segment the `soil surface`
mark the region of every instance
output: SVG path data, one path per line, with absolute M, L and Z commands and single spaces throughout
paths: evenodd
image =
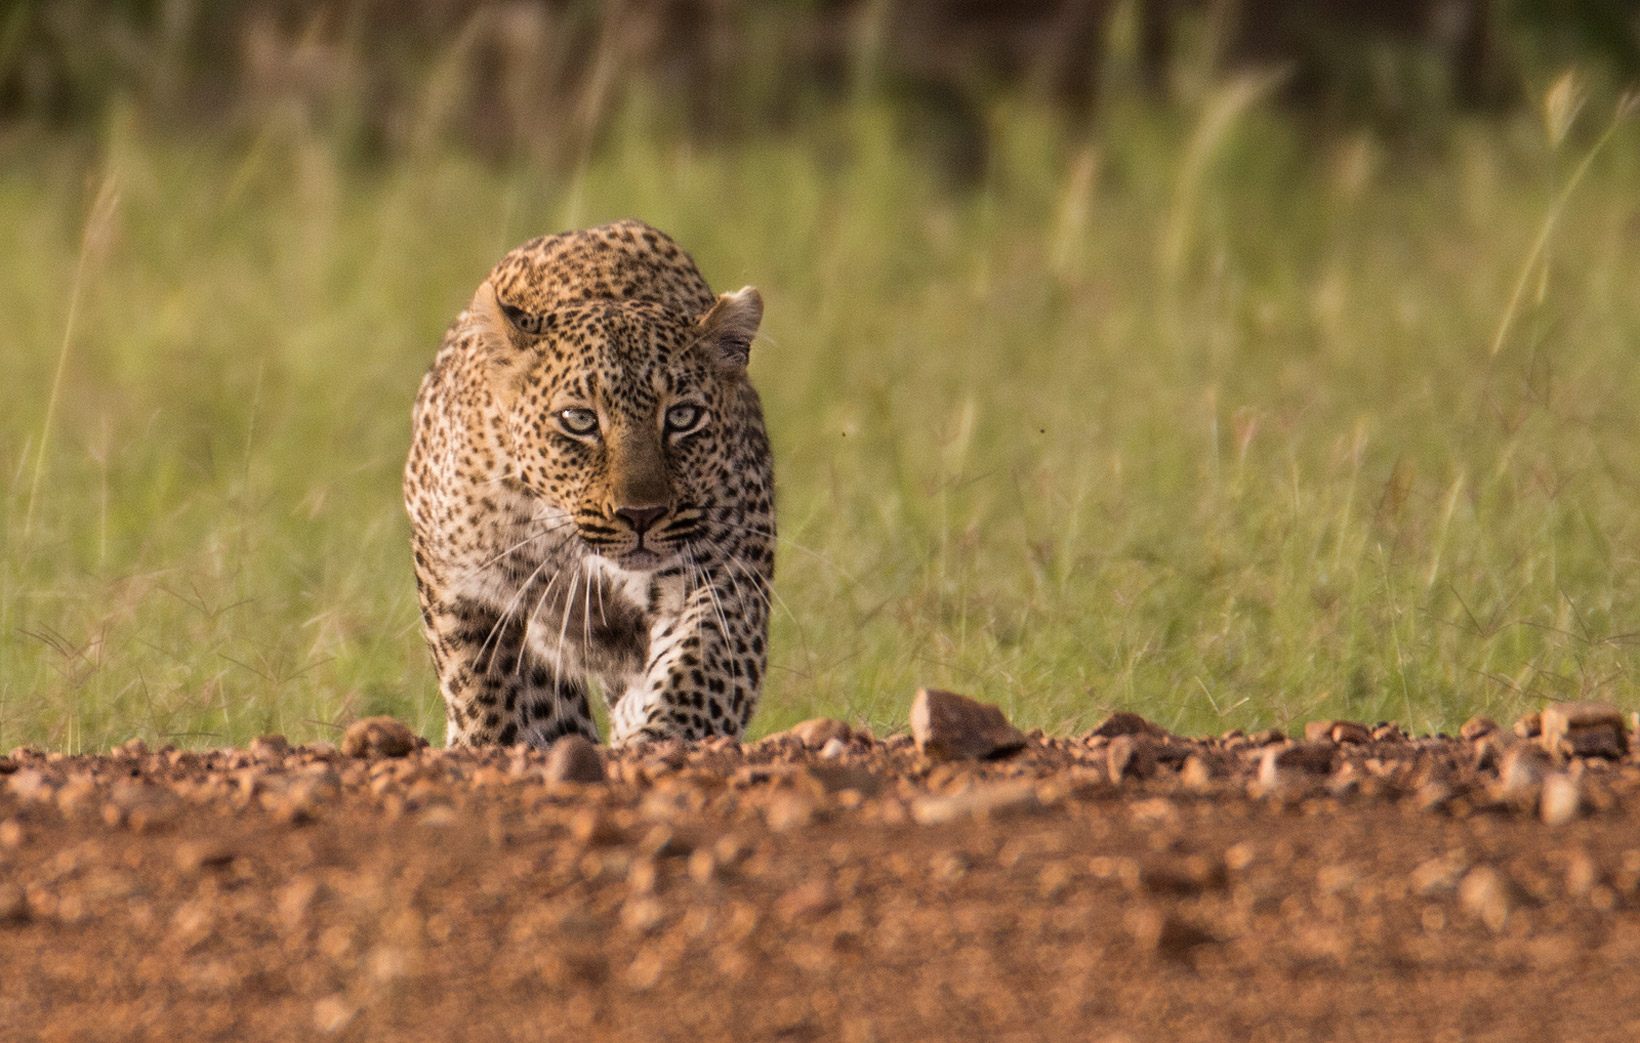
M 413 750 L 402 756 L 348 756 L 327 745 L 292 749 L 274 736 L 244 750 L 150 751 L 135 742 L 109 756 L 72 757 L 21 750 L 0 759 L 0 1039 L 784 1040 L 1640 1040 L 1640 766 L 1626 750 L 1578 757 L 1502 731 L 1474 740 L 1322 728 L 1297 743 L 1269 735 L 1188 741 L 1121 719 L 1097 735 L 1028 739 L 1023 749 L 997 761 L 932 762 L 906 737 L 817 733 L 817 751 L 790 733 L 762 741 L 601 751 L 608 782 L 571 784 L 542 752 Z

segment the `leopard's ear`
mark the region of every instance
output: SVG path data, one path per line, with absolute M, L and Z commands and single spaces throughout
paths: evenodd
M 750 346 L 759 329 L 763 312 L 763 303 L 760 293 L 755 287 L 746 286 L 734 292 L 720 295 L 709 311 L 698 320 L 699 342 L 711 349 L 713 357 L 732 370 L 744 370 L 749 361 Z
M 468 309 L 481 353 L 485 359 L 492 389 L 504 407 L 511 404 L 537 356 L 532 340 L 542 330 L 542 319 L 501 303 L 492 284 L 487 279 L 479 288 Z M 524 318 L 532 328 L 527 329 L 520 317 Z

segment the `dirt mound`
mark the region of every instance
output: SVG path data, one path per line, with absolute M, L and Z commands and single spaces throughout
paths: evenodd
M 1303 742 L 1272 734 L 1183 741 L 1135 717 L 1074 739 L 1027 735 L 1023 750 L 988 761 L 931 761 L 910 736 L 879 740 L 843 725 L 811 725 L 744 747 L 731 741 L 601 752 L 606 782 L 577 783 L 540 751 L 410 749 L 402 756 L 349 757 L 328 746 L 292 748 L 278 737 L 207 753 L 130 747 L 96 758 L 16 751 L 0 764 L 0 1037 L 56 1039 L 575 1039 L 1579 1040 L 1640 1038 L 1640 770 L 1621 723 L 1603 740 L 1563 713 L 1535 738 L 1470 726 L 1474 738 L 1408 738 L 1392 727 L 1312 727 Z M 586 750 L 568 775 L 587 778 Z

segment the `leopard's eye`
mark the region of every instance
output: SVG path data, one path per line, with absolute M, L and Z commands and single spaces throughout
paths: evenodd
M 596 433 L 600 425 L 596 411 L 585 408 L 570 408 L 559 411 L 556 415 L 559 426 L 567 433 L 576 437 L 587 437 Z
M 543 327 L 543 319 L 540 315 L 526 311 L 518 307 L 504 303 L 500 303 L 501 310 L 511 324 L 521 332 L 529 336 L 538 336 Z
M 665 427 L 668 434 L 684 434 L 699 428 L 706 418 L 706 411 L 702 406 L 686 403 L 671 406 L 665 413 Z

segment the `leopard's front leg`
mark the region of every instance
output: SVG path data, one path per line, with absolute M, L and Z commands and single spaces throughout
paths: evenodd
M 721 735 L 740 737 L 756 706 L 766 665 L 768 622 L 766 583 L 760 578 L 722 571 L 693 588 L 684 598 L 681 612 L 658 615 L 651 627 L 648 658 L 642 673 L 632 678 L 612 711 L 611 745 L 667 739 L 699 739 Z

